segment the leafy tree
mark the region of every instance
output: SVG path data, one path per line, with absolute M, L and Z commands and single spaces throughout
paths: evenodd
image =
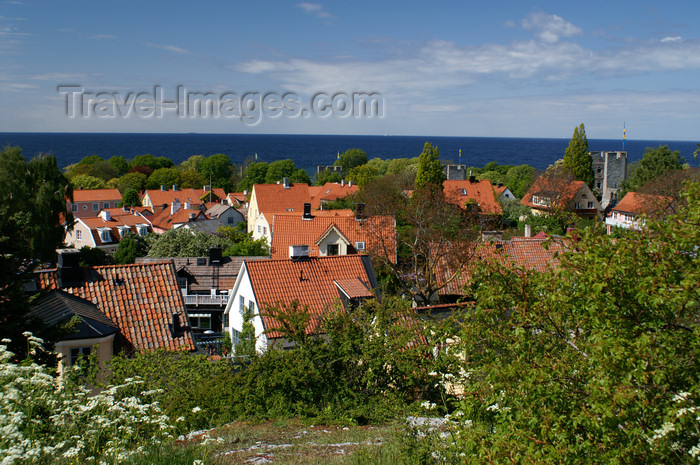
M 426 142 L 423 151 L 419 157 L 418 167 L 416 176 L 415 185 L 416 189 L 424 188 L 430 186 L 439 187 L 439 190 L 442 190 L 442 183 L 444 180 L 444 174 L 439 159 L 439 151 L 436 145 L 434 148 L 429 142 Z
M 353 168 L 350 171 L 346 172 L 345 178 L 349 181 L 356 183 L 359 187 L 363 187 L 370 181 L 379 177 L 379 173 L 376 168 L 368 165 L 361 165 Z
M 99 178 L 106 181 L 115 177 L 119 174 L 117 170 L 110 162 L 100 159 L 91 163 L 80 163 L 72 167 L 68 173 L 71 179 L 77 176 L 83 175 L 87 175 Z
M 681 193 L 685 189 L 687 182 L 700 182 L 700 168 L 696 168 L 684 167 L 684 169 L 676 169 L 668 170 L 663 173 L 658 175 L 654 178 L 636 190 L 636 192 L 658 195 L 668 196 L 675 200 L 677 205 L 681 204 L 683 200 Z
M 55 158 L 51 156 L 40 156 L 27 163 L 20 147 L 8 147 L 0 152 L 0 238 L 0 338 L 12 339 L 11 350 L 17 354 L 27 351 L 22 342 L 21 332 L 30 328 L 25 316 L 29 306 L 21 284 L 28 278 L 39 263 L 45 262 L 54 263 L 56 259 L 55 251 L 63 242 L 65 231 L 61 223 L 63 217 L 69 225 L 73 220 L 72 214 L 66 210 L 66 199 L 72 200 L 72 190 L 68 181 L 58 168 Z
M 342 176 L 337 172 L 327 169 L 326 169 L 316 174 L 316 180 L 315 185 L 323 185 L 327 183 L 338 183 L 342 180 Z
M 133 158 L 129 163 L 130 170 L 140 166 L 144 166 L 148 167 L 152 172 L 160 168 L 170 168 L 174 166 L 174 164 L 171 160 L 166 157 L 155 157 L 150 154 L 146 154 L 142 155 L 139 155 Z
M 183 171 L 189 171 L 202 172 L 202 167 L 201 169 L 202 161 L 206 158 L 202 155 L 193 155 L 179 165 L 179 168 Z
M 311 179 L 305 169 L 297 169 L 290 177 L 290 181 L 294 183 L 301 184 L 311 184 Z
M 161 185 L 167 186 L 169 189 L 170 186 L 179 184 L 180 171 L 175 168 L 160 168 L 155 170 L 147 180 L 146 183 L 146 189 L 159 189 Z
M 265 183 L 272 184 L 283 180 L 284 177 L 290 177 L 297 171 L 296 167 L 294 163 L 291 159 L 287 159 L 283 160 L 278 160 L 270 163 L 267 171 L 265 179 Z
M 199 171 L 207 180 L 211 174 L 212 187 L 222 188 L 227 192 L 233 191 L 234 184 L 233 180 L 233 176 L 235 169 L 228 155 L 222 154 L 215 154 L 203 159 L 200 164 L 200 169 Z
M 234 352 L 236 356 L 243 357 L 255 357 L 257 353 L 255 345 L 256 343 L 255 328 L 252 321 L 253 317 L 253 310 L 249 305 L 245 305 L 243 309 L 243 321 L 241 334 L 239 343 L 234 346 Z
M 654 178 L 670 170 L 678 170 L 682 169 L 685 162 L 679 151 L 671 151 L 666 144 L 655 148 L 647 147 L 641 160 L 629 167 L 631 174 L 623 183 L 623 193 L 630 191 L 635 191 Z
M 108 161 L 115 169 L 117 172 L 117 176 L 122 176 L 128 172 L 129 168 L 129 164 L 124 156 L 112 156 Z
M 124 193 L 130 190 L 134 190 L 138 192 L 142 191 L 145 187 L 148 178 L 145 174 L 138 172 L 130 172 L 121 177 L 118 182 L 117 187 L 120 192 Z
M 108 265 L 114 264 L 113 257 L 103 250 L 95 247 L 84 246 L 79 249 L 80 263 L 81 267 L 88 267 Z
M 141 199 L 137 190 L 133 189 L 129 189 L 123 194 L 121 202 L 119 202 L 118 206 L 121 207 L 127 206 L 130 207 L 138 206 L 142 206 Z
M 118 264 L 127 264 L 134 263 L 137 257 L 142 257 L 147 255 L 148 251 L 148 244 L 144 238 L 134 235 L 129 235 L 121 239 L 117 250 L 114 255 L 114 261 Z
M 180 187 L 185 188 L 201 189 L 203 186 L 208 184 L 209 178 L 204 176 L 198 172 L 191 170 L 181 171 L 179 177 L 179 183 Z
M 536 178 L 536 169 L 530 166 L 524 164 L 511 167 L 508 171 L 507 171 L 504 184 L 509 188 L 515 197 L 522 198 L 526 193 Z
M 74 189 L 102 189 L 106 188 L 106 184 L 103 179 L 92 176 L 85 174 L 76 176 L 71 179 L 71 183 Z
M 384 176 L 386 173 L 389 165 L 391 161 L 382 159 L 377 157 L 372 159 L 367 162 L 367 165 L 372 167 L 377 170 L 379 176 Z
M 399 174 L 407 171 L 413 173 L 415 178 L 415 174 L 417 171 L 419 157 L 415 157 L 410 159 L 406 158 L 399 158 L 391 160 L 388 165 L 386 171 L 385 175 L 390 175 Z
M 183 227 L 168 231 L 159 235 L 152 235 L 147 238 L 149 246 L 148 257 L 198 257 L 207 256 L 211 247 L 218 246 L 225 250 L 232 245 L 231 241 L 223 235 L 214 234 L 214 235 L 199 231 L 192 231 L 187 228 Z
M 646 232 L 622 232 L 616 240 L 598 231 L 582 235 L 577 242 L 568 243 L 572 251 L 561 256 L 561 268 L 545 273 L 505 267 L 500 263 L 485 264 L 473 280 L 477 306 L 469 313 L 469 324 L 463 325 L 458 350 L 466 356 L 460 381 L 465 390 L 456 407 L 470 423 L 460 422 L 453 444 L 440 457 L 476 463 L 690 463 L 698 441 L 696 413 L 699 404 L 700 366 L 698 362 L 698 304 L 700 293 L 700 258 L 696 250 L 700 239 L 700 185 L 694 183 L 685 195 L 687 204 L 676 217 L 661 223 L 649 221 Z
M 252 237 L 252 233 L 248 233 L 245 223 L 240 223 L 234 227 L 228 226 L 221 227 L 217 232 L 228 239 L 230 245 L 222 251 L 225 256 L 265 256 L 271 254 L 266 240 L 262 238 L 255 240 Z
M 152 174 L 153 170 L 147 166 L 136 166 L 132 168 L 130 168 L 128 173 L 139 173 L 144 174 L 147 178 Z
M 268 162 L 254 162 L 249 164 L 245 171 L 244 176 L 238 187 L 238 191 L 251 191 L 254 184 L 264 184 L 266 178 L 269 166 Z
M 564 167 L 570 171 L 573 175 L 575 180 L 584 181 L 591 189 L 593 186 L 595 176 L 593 172 L 592 163 L 592 158 L 588 150 L 588 143 L 583 123 L 574 129 L 574 132 L 565 153 L 564 160 Z
M 363 150 L 356 148 L 346 150 L 343 154 L 341 154 L 339 159 L 335 161 L 334 165 L 342 167 L 344 173 L 348 172 L 355 167 L 366 164 L 369 161 L 366 154 Z

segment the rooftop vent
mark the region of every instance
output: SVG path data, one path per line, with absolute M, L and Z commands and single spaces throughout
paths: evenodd
M 209 250 L 209 259 L 210 265 L 221 265 L 222 261 L 222 248 L 220 247 L 211 247 Z
M 365 212 L 364 214 L 365 204 L 363 203 L 358 203 L 356 207 L 356 219 L 360 220 L 365 218 Z
M 289 189 L 290 188 L 290 184 L 289 179 L 288 177 L 284 177 L 283 180 L 283 186 L 285 189 Z
M 310 220 L 312 219 L 311 210 L 311 204 L 309 203 L 304 203 L 304 208 L 303 219 L 306 220 Z

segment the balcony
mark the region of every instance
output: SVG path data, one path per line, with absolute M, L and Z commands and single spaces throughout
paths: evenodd
M 224 307 L 227 305 L 229 297 L 228 295 L 188 295 L 183 292 L 183 296 L 184 302 L 186 306 L 215 306 Z

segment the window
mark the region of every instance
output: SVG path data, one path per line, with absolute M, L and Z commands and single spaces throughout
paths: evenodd
M 267 234 L 267 228 L 263 226 L 262 230 L 262 234 L 265 235 Z
M 111 203 L 108 202 L 104 203 L 103 207 L 104 209 L 108 209 L 110 208 L 110 204 Z
M 590 209 L 593 209 L 594 207 L 594 202 L 589 201 L 588 203 L 588 207 L 586 208 Z
M 245 300 L 244 296 L 239 296 L 239 311 L 242 316 L 244 314 L 245 304 Z
M 92 208 L 93 211 L 99 211 L 99 203 L 93 203 Z
M 360 242 L 355 242 L 355 247 L 357 251 L 365 251 L 366 247 L 366 245 L 364 241 L 358 241 Z
M 576 209 L 580 209 L 581 207 L 581 206 L 580 202 L 575 202 L 574 207 Z
M 262 229 L 261 225 L 257 225 L 257 230 L 258 234 L 260 234 L 262 230 Z
M 332 256 L 339 255 L 339 245 L 337 244 L 328 244 L 327 247 L 327 255 Z
M 461 190 L 461 194 L 464 196 L 468 195 L 467 194 L 466 189 L 462 188 Z
M 241 333 L 235 329 L 231 327 L 231 332 L 232 346 L 235 348 L 241 341 Z
M 71 211 L 73 212 L 77 212 L 78 210 L 78 205 L 74 204 L 72 204 L 71 207 Z
M 76 240 L 81 240 L 82 238 L 82 231 L 80 230 L 76 230 Z
M 86 346 L 84 347 L 74 347 L 70 349 L 70 366 L 73 366 L 77 363 L 81 356 L 81 354 L 87 364 L 87 358 L 91 353 L 91 346 Z
M 193 328 L 202 329 L 204 330 L 211 329 L 211 314 L 189 314 L 190 323 Z
M 139 236 L 144 237 L 146 236 L 148 232 L 147 227 L 148 226 L 142 225 L 137 225 L 137 231 Z
M 83 204 L 83 210 L 87 210 L 88 209 L 88 205 L 87 204 Z
M 111 233 L 110 235 L 111 230 L 108 228 L 102 228 L 100 229 L 99 230 L 100 238 L 103 243 L 112 242 Z
M 228 216 L 227 222 L 229 225 L 234 223 L 234 218 L 230 216 L 229 218 Z
M 228 313 L 224 313 L 223 318 L 223 327 L 226 328 L 229 326 L 229 315 Z

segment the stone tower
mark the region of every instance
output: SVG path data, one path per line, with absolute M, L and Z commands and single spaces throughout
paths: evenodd
M 592 164 L 595 177 L 594 184 L 594 192 L 601 194 L 601 206 L 604 210 L 609 206 L 614 206 L 618 201 L 618 195 L 622 181 L 626 178 L 627 155 L 627 151 L 605 151 L 601 152 L 590 152 L 592 159 Z

